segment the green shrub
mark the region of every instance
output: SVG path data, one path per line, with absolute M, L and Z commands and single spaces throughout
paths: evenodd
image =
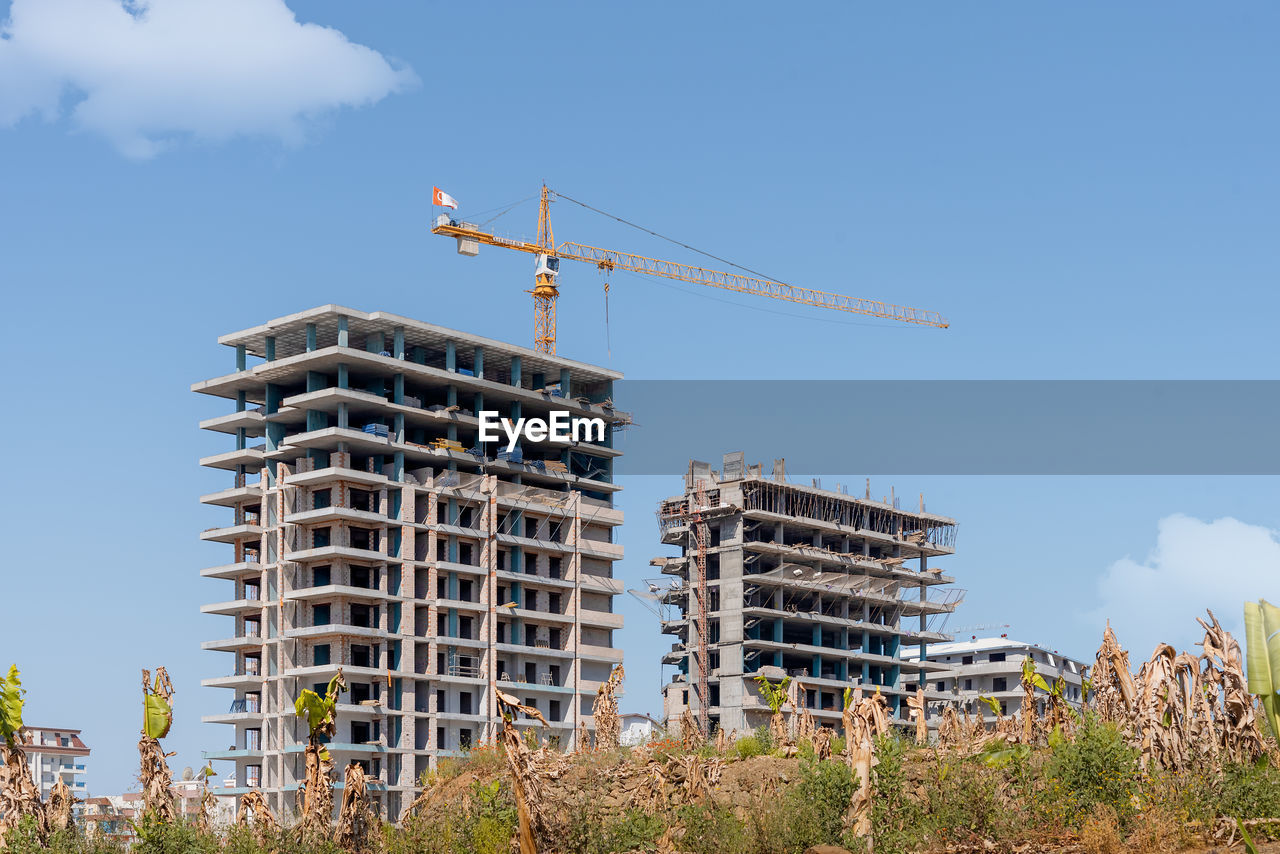
M 181 821 L 167 822 L 160 822 L 149 810 L 134 826 L 138 841 L 131 850 L 140 854 L 216 854 L 221 850 L 220 841 L 215 834 L 199 830 L 195 825 Z
M 754 848 L 746 827 L 729 808 L 711 805 L 694 805 L 690 804 L 677 809 L 677 817 L 686 829 L 684 835 L 677 845 L 678 849 L 689 854 L 745 854 Z
M 922 836 L 922 813 L 920 807 L 907 795 L 904 765 L 905 746 L 895 733 L 875 739 L 875 755 L 878 761 L 871 771 L 873 796 L 871 816 L 877 854 L 903 854 L 914 849 Z
M 1264 761 L 1256 765 L 1238 765 L 1226 766 L 1223 770 L 1215 806 L 1217 815 L 1235 817 L 1243 819 L 1280 818 L 1280 770 Z
M 1079 729 L 1074 741 L 1055 740 L 1046 769 L 1048 782 L 1047 805 L 1064 823 L 1078 828 L 1098 804 L 1106 804 L 1114 810 L 1122 828 L 1126 827 L 1135 810 L 1133 801 L 1139 784 L 1138 752 L 1126 744 L 1120 731 L 1112 724 L 1101 722 L 1091 713 Z
M 762 755 L 767 752 L 759 737 L 754 734 L 740 737 L 735 743 L 733 749 L 738 759 L 747 759 L 753 757 Z
M 813 757 L 812 748 L 800 762 L 800 779 L 786 794 L 788 820 L 796 845 L 801 849 L 820 844 L 838 844 L 843 841 L 844 817 L 856 788 L 854 776 L 850 768 L 842 761 L 822 760 Z
M 647 814 L 637 809 L 629 809 L 622 814 L 603 816 L 596 813 L 584 814 L 571 827 L 565 843 L 565 849 L 580 854 L 612 854 L 653 849 L 658 839 L 666 829 L 667 823 L 661 816 Z

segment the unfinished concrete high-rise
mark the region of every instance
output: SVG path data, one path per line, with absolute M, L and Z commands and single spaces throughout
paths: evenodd
M 843 689 L 858 684 L 885 694 L 895 715 L 906 716 L 904 670 L 917 685 L 921 673 L 948 672 L 950 665 L 928 661 L 927 644 L 952 640 L 938 629 L 964 595 L 928 560 L 954 553 L 956 521 L 923 510 L 903 510 L 892 496 L 882 501 L 847 493 L 787 482 L 781 459 L 768 477 L 740 453 L 725 455 L 720 472 L 703 462 L 691 462 L 683 494 L 663 500 L 657 513 L 662 543 L 681 547 L 681 555 L 652 561 L 675 580 L 666 589 L 654 584 L 658 598 L 678 614 L 663 622 L 663 631 L 678 638 L 662 661 L 680 669 L 665 689 L 665 713 L 674 722 L 688 709 L 705 734 L 717 728 L 741 732 L 767 723 L 769 712 L 754 678 L 792 676 L 794 693 L 820 723 L 840 727 Z M 904 662 L 903 647 L 916 646 L 924 654 L 912 662 Z M 926 701 L 948 700 L 947 695 L 926 690 Z
M 289 813 L 304 769 L 305 724 L 294 714 L 294 700 L 304 687 L 321 690 L 341 666 L 349 689 L 338 698 L 337 733 L 327 746 L 338 769 L 355 759 L 378 781 L 370 787 L 387 817 L 398 818 L 420 775 L 443 757 L 491 738 L 500 720 L 495 693 L 499 689 L 542 711 L 560 745 L 571 748 L 582 724 L 592 730 L 591 699 L 621 657 L 611 638 L 623 623 L 612 602 L 623 589 L 612 568 L 623 554 L 612 533 L 623 517 L 614 506 L 612 427 L 627 418 L 612 407 L 616 372 L 386 313 L 366 313 L 329 304 L 219 338 L 235 353 L 235 371 L 194 385 L 192 390 L 234 401 L 234 411 L 201 422 L 203 428 L 234 436 L 234 449 L 203 458 L 202 465 L 231 472 L 233 484 L 200 500 L 229 510 L 232 518 L 200 536 L 232 547 L 231 560 L 201 572 L 227 586 L 225 595 L 201 611 L 233 618 L 232 636 L 203 645 L 230 655 L 226 674 L 202 682 L 235 692 L 228 711 L 205 719 L 233 726 L 234 747 L 205 755 L 235 762 L 235 785 L 218 793 L 234 796 L 259 787 L 276 810 Z M 509 418 L 548 418 L 553 411 L 605 422 L 601 433 L 576 440 L 525 436 L 516 448 L 477 442 L 484 410 Z

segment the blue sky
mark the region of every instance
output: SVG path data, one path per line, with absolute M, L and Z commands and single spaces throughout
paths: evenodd
M 559 311 L 560 353 L 646 378 L 1274 378 L 1280 121 L 1273 107 L 1280 9 L 1268 4 L 888 6 L 740 4 L 731 16 L 713 5 L 437 4 L 158 0 L 126 21 L 115 0 L 13 1 L 0 43 L 0 260 L 7 304 L 0 346 L 10 370 L 3 525 L 9 545 L 0 651 L 25 671 L 31 722 L 81 727 L 94 750 L 87 782 L 95 793 L 119 792 L 134 781 L 139 667 L 167 663 L 178 687 L 175 765 L 195 765 L 229 736 L 198 717 L 226 708 L 227 693 L 197 687 L 228 665 L 198 645 L 223 629 L 197 609 L 222 591 L 196 573 L 223 555 L 195 535 L 222 517 L 195 500 L 226 480 L 194 463 L 225 445 L 195 428 L 221 405 L 188 392 L 190 382 L 232 369 L 216 335 L 327 301 L 390 311 L 515 342 L 532 341 L 529 259 L 493 250 L 467 260 L 427 229 L 433 183 L 476 212 L 532 197 L 540 183 L 788 282 L 938 310 L 953 322 L 947 331 L 906 327 L 621 275 L 612 281 L 607 338 L 601 279 L 587 266 L 565 270 Z M 1240 597 L 1273 596 L 1278 500 L 1275 478 L 913 478 L 875 478 L 961 521 L 957 556 L 947 563 L 969 595 L 956 624 L 1013 623 L 1012 634 L 1087 656 L 1107 615 L 1143 658 L 1157 637 L 1189 645 L 1201 603 L 1237 612 Z M 556 237 L 696 263 L 698 257 L 561 201 L 553 210 Z M 667 643 L 650 615 L 626 598 L 627 708 L 657 712 L 655 656 Z M 635 478 L 627 483 L 624 573 L 632 584 L 651 573 L 653 501 L 679 489 L 675 478 Z M 526 201 L 493 227 L 532 236 L 537 211 Z

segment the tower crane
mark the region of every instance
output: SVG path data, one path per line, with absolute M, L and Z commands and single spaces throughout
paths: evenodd
M 535 350 L 550 354 L 556 353 L 556 303 L 559 295 L 557 282 L 562 258 L 593 264 L 605 274 L 618 270 L 660 277 L 834 310 L 946 329 L 950 324 L 937 312 L 790 285 L 764 278 L 715 270 L 572 242 L 555 243 L 549 215 L 549 203 L 557 194 L 544 184 L 541 189 L 536 242 L 505 238 L 483 230 L 481 226 L 458 221 L 445 212 L 437 215 L 431 233 L 456 238 L 458 254 L 476 256 L 481 244 L 521 251 L 535 256 L 535 282 L 531 292 L 535 309 Z

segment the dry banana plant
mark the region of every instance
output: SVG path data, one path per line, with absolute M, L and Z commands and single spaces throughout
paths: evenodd
M 377 816 L 370 804 L 367 791 L 367 778 L 363 767 L 357 761 L 351 761 L 345 769 L 343 795 L 334 840 L 337 845 L 347 851 L 354 852 L 365 850 L 368 846 L 369 832 L 377 824 Z
M 1197 766 L 1217 768 L 1223 760 L 1248 763 L 1267 752 L 1245 676 L 1240 646 L 1209 611 L 1209 621 L 1197 620 L 1205 631 L 1201 656 L 1176 652 L 1172 646 L 1160 643 L 1134 679 L 1128 668 L 1128 655 L 1119 645 L 1108 624 L 1097 657 L 1090 686 L 1098 716 L 1121 727 L 1129 741 L 1138 748 L 1141 769 L 1179 770 Z
M 513 721 L 517 714 L 522 713 L 537 720 L 544 726 L 548 724 L 537 708 L 521 704 L 516 698 L 499 690 L 496 694 L 499 708 L 503 718 L 500 736 L 511 775 L 519 822 L 518 842 L 520 854 L 538 854 L 538 841 L 550 839 L 551 820 L 547 800 L 542 783 L 535 769 L 532 753 Z
M 1035 691 L 1037 687 L 1046 691 L 1050 690 L 1042 676 L 1037 672 L 1031 650 L 1027 650 L 1023 659 L 1020 683 L 1024 691 L 1024 696 L 1019 713 L 1021 722 L 1020 739 L 1023 744 L 1031 746 L 1037 742 L 1041 728 L 1041 724 L 1038 713 Z
M 260 840 L 266 832 L 274 833 L 279 831 L 280 827 L 279 823 L 261 792 L 255 789 L 241 796 L 235 819 L 236 826 L 248 826 L 254 829 Z
M 50 831 L 64 830 L 71 825 L 73 805 L 77 800 L 63 780 L 59 778 L 50 792 L 50 796 L 45 808 Z
M 25 753 L 22 748 L 22 728 L 23 690 L 16 665 L 12 665 L 6 677 L 0 683 L 0 735 L 3 739 L 4 764 L 0 766 L 0 848 L 4 848 L 6 831 L 18 824 L 23 817 L 29 816 L 34 819 L 40 839 L 45 840 L 48 834 L 48 819 L 37 788 L 33 782 Z
M 620 664 L 614 667 L 607 681 L 599 687 L 592 709 L 592 713 L 595 725 L 595 746 L 597 750 L 610 750 L 618 747 L 620 735 L 620 723 L 616 693 L 620 687 L 625 675 L 623 666 Z
M 909 717 L 915 721 L 915 742 L 919 745 L 927 744 L 927 725 L 925 715 L 925 699 L 923 687 L 917 687 L 916 694 L 907 698 L 907 704 L 909 711 Z
M 139 781 L 142 791 L 144 812 L 149 813 L 162 823 L 174 822 L 176 811 L 172 789 L 172 775 L 167 764 L 167 756 L 159 742 L 169 733 L 173 720 L 172 706 L 173 686 L 165 668 L 161 666 L 156 668 L 153 681 L 150 670 L 142 669 L 142 686 L 144 697 L 144 721 L 138 747 L 140 759 Z
M 1128 730 L 1132 725 L 1137 694 L 1137 687 L 1131 674 L 1128 652 L 1121 648 L 1108 621 L 1102 643 L 1097 653 L 1090 683 L 1090 692 L 1093 698 L 1093 706 L 1101 720 Z
M 328 684 L 324 698 L 309 689 L 304 689 L 295 702 L 295 714 L 306 719 L 308 727 L 308 741 L 305 751 L 305 782 L 298 792 L 298 808 L 302 818 L 298 830 L 302 838 L 312 840 L 327 838 L 333 811 L 332 772 L 332 759 L 321 738 L 336 733 L 335 713 L 338 694 L 347 688 L 340 668 Z
M 1201 659 L 1205 664 L 1202 681 L 1218 702 L 1214 709 L 1221 712 L 1221 723 L 1217 745 L 1231 761 L 1241 763 L 1252 762 L 1269 750 L 1264 740 L 1243 664 L 1240 646 L 1230 634 L 1224 630 L 1212 611 L 1207 611 L 1209 622 L 1200 618 L 1196 619 L 1205 631 Z
M 846 759 L 857 778 L 857 787 L 851 799 L 848 822 L 855 836 L 871 837 L 871 771 L 876 763 L 874 756 L 874 739 L 890 731 L 888 703 L 878 690 L 870 697 L 864 697 L 862 686 L 845 690 L 843 716 L 846 744 Z
M 806 690 L 798 680 L 791 682 L 787 692 L 787 697 L 792 709 L 790 730 L 796 744 L 812 741 L 815 729 L 814 720 L 805 702 Z
M 690 709 L 686 707 L 680 718 L 680 731 L 682 746 L 686 751 L 694 751 L 701 747 L 704 741 L 703 734 Z

